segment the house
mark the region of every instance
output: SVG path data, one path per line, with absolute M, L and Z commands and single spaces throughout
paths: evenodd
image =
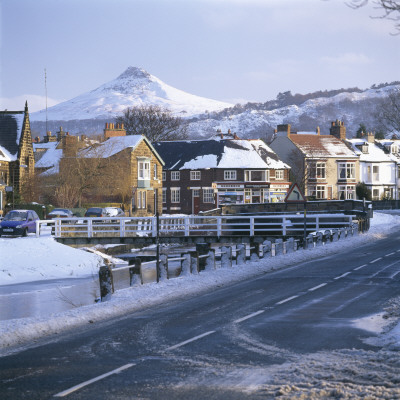
M 362 138 L 347 139 L 346 141 L 352 148 L 359 158 L 360 178 L 360 182 L 364 182 L 371 192 L 372 200 L 380 200 L 384 198 L 389 199 L 398 199 L 398 189 L 397 184 L 398 172 L 397 161 L 395 157 L 391 157 L 392 154 L 398 154 L 398 148 L 392 144 L 388 146 L 375 141 L 374 133 L 366 133 Z
M 355 187 L 359 180 L 359 164 L 358 155 L 345 143 L 346 135 L 346 129 L 342 121 L 337 120 L 331 123 L 330 134 L 322 135 L 318 127 L 315 132 L 292 132 L 290 124 L 278 125 L 276 132 L 270 146 L 285 163 L 289 164 L 291 168 L 292 180 L 299 185 L 309 199 L 356 199 Z
M 86 196 L 87 200 L 98 202 L 118 201 L 124 204 L 132 216 L 142 216 L 153 215 L 157 212 L 162 213 L 162 170 L 164 162 L 146 137 L 139 135 L 119 136 L 110 136 L 104 142 L 98 143 L 78 151 L 75 157 L 65 157 L 60 160 L 60 174 L 69 174 L 73 183 L 74 176 L 78 178 L 77 184 L 87 189 Z
M 12 188 L 14 194 L 19 193 L 24 199 L 29 199 L 29 186 L 34 175 L 34 170 L 35 164 L 32 143 L 28 106 L 26 101 L 24 111 L 0 111 L 0 212 L 2 215 L 5 204 L 5 198 L 6 188 Z
M 174 213 L 197 214 L 201 211 L 210 210 L 226 204 L 260 203 L 284 200 L 289 186 L 289 166 L 279 160 L 276 154 L 261 140 L 221 139 L 215 139 L 205 140 L 194 140 L 159 142 L 153 143 L 154 147 L 165 162 L 163 177 L 163 213 Z

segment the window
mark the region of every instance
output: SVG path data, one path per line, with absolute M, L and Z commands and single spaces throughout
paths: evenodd
M 193 189 L 192 194 L 193 192 L 193 197 L 200 197 L 200 190 L 198 189 Z
M 171 174 L 171 180 L 174 181 L 179 181 L 180 179 L 180 171 L 172 171 Z
M 324 162 L 313 162 L 315 163 L 310 163 L 310 179 L 326 179 L 326 163 Z
M 377 200 L 381 199 L 379 197 L 379 189 L 373 189 L 372 194 L 372 200 Z
M 137 202 L 138 209 L 145 209 L 146 207 L 146 191 L 138 191 L 137 194 L 138 197 Z
M 166 188 L 163 188 L 162 191 L 162 203 L 166 203 Z
M 371 182 L 372 180 L 371 170 L 371 166 L 369 164 L 367 167 L 367 176 L 368 182 Z
M 317 186 L 316 187 L 316 198 L 319 199 L 324 199 L 326 198 L 325 191 L 325 186 L 319 185 Z
M 374 165 L 372 168 L 373 177 L 373 181 L 378 182 L 379 180 L 379 167 L 378 165 Z
M 264 182 L 268 180 L 269 180 L 269 171 L 263 170 L 246 170 L 245 173 L 245 181 L 254 182 Z
M 339 200 L 355 199 L 355 193 L 354 186 L 339 186 L 338 195 Z
M 225 171 L 224 172 L 224 180 L 235 180 L 237 179 L 237 175 L 235 170 L 227 170 Z
M 171 188 L 171 203 L 180 203 L 180 188 Z
M 282 170 L 276 170 L 275 173 L 275 179 L 278 180 L 283 180 L 284 178 L 284 171 Z
M 166 173 L 164 170 L 162 173 L 162 181 L 166 181 Z
M 149 180 L 150 178 L 150 162 L 148 161 L 139 161 L 138 164 L 138 179 L 145 180 Z
M 339 179 L 355 179 L 355 163 L 340 163 L 338 164 L 339 172 Z
M 157 180 L 157 164 L 154 164 L 153 177 L 154 180 Z
M 211 189 L 203 189 L 203 202 L 206 203 L 214 203 L 214 191 L 211 187 Z
M 201 178 L 201 171 L 190 171 L 190 180 L 200 180 Z

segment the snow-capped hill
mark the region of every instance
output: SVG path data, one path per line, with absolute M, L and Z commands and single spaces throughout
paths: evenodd
M 177 115 L 186 116 L 194 116 L 209 111 L 218 111 L 231 106 L 231 104 L 196 96 L 170 86 L 141 68 L 129 67 L 115 79 L 89 92 L 49 108 L 47 113 L 49 121 L 85 120 L 90 119 L 107 119 L 111 121 L 129 107 L 141 105 L 156 105 L 168 108 Z M 46 121 L 46 111 L 42 110 L 31 114 L 30 121 Z

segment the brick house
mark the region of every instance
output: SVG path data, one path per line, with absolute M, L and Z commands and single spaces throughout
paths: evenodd
M 91 164 L 104 165 L 110 178 L 107 182 L 103 180 L 92 191 L 99 198 L 104 198 L 111 193 L 124 191 L 126 195 L 125 199 L 129 199 L 129 204 L 125 201 L 125 209 L 129 208 L 131 216 L 141 216 L 154 215 L 157 211 L 162 214 L 162 175 L 163 161 L 146 137 L 139 135 L 120 136 L 115 135 L 102 142 L 78 151 L 77 158 L 86 161 L 89 168 Z M 71 168 L 71 163 L 67 161 L 74 158 L 62 158 L 60 162 L 60 168 Z
M 345 143 L 346 135 L 346 129 L 342 121 L 336 121 L 332 122 L 329 135 L 321 135 L 319 127 L 315 132 L 292 132 L 290 124 L 278 125 L 274 139 L 269 145 L 278 155 L 284 161 L 291 166 L 292 180 L 298 183 L 308 199 L 356 199 L 355 187 L 359 180 L 359 162 L 357 154 Z
M 276 154 L 261 140 L 221 139 L 193 140 L 162 142 L 153 143 L 154 147 L 165 162 L 165 166 L 163 174 L 163 212 L 171 214 L 175 213 L 194 214 L 213 209 L 226 204 L 261 203 L 264 202 L 283 201 L 289 187 L 289 166 L 279 160 Z
M 28 106 L 26 101 L 24 111 L 0 111 L 0 215 L 2 214 L 5 204 L 5 191 L 7 186 L 12 186 L 14 191 L 23 194 L 34 174 L 34 170 L 35 164 L 32 143 Z

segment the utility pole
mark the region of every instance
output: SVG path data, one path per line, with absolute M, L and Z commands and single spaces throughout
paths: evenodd
M 45 134 L 47 134 L 48 130 L 48 118 L 47 111 L 48 107 L 47 98 L 47 75 L 46 68 L 44 69 L 45 77 L 45 97 L 46 113 L 46 130 Z

